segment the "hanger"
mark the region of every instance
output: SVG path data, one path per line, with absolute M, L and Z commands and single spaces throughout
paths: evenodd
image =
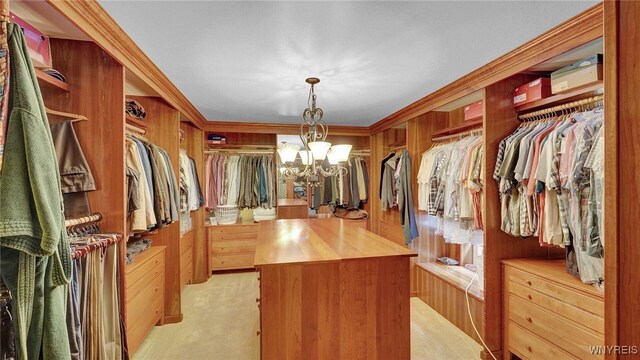
M 66 118 L 71 120 L 71 122 L 84 121 L 89 119 L 85 117 L 85 116 L 77 114 L 70 113 L 59 111 L 53 110 L 46 107 L 45 108 L 46 113 L 50 115 L 54 115 Z

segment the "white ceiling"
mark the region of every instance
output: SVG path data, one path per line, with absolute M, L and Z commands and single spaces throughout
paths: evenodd
M 143 50 L 209 120 L 299 123 L 306 104 L 308 88 L 303 79 L 310 76 L 320 76 L 321 82 L 316 88 L 318 104 L 324 111 L 328 124 L 367 126 L 474 70 L 595 4 L 595 1 L 479 1 L 359 2 L 256 1 L 126 1 L 100 0 L 101 4 Z

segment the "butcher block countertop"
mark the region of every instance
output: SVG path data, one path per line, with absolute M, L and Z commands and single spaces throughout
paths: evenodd
M 416 253 L 362 228 L 341 219 L 289 219 L 264 222 L 260 224 L 254 265 L 258 267 L 287 264 L 302 263 L 316 263 L 369 258 L 405 256 L 410 257 L 417 256 Z

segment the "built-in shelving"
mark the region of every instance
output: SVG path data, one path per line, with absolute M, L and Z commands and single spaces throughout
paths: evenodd
M 585 97 L 587 94 L 594 93 L 591 95 L 602 94 L 604 85 L 602 81 L 594 83 L 572 89 L 572 90 L 559 94 L 554 95 L 546 98 L 522 105 L 516 108 L 516 112 L 520 113 L 525 111 L 534 110 L 544 107 L 549 107 L 580 99 L 580 97 Z
M 35 72 L 38 82 L 41 87 L 45 87 L 59 89 L 68 92 L 71 90 L 71 86 L 69 84 L 62 81 L 52 76 L 41 70 L 36 68 Z
M 463 123 L 453 126 L 449 127 L 433 132 L 432 137 L 436 137 L 454 134 L 462 132 L 476 128 L 482 127 L 483 123 L 483 119 L 481 118 L 477 120 L 467 121 Z

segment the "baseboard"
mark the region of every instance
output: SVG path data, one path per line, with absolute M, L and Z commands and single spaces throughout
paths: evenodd
M 483 360 L 493 360 L 493 358 L 489 352 L 485 349 L 483 349 L 480 354 L 480 358 Z M 503 357 L 503 351 L 501 350 L 497 351 L 493 351 L 493 355 L 494 355 L 496 359 L 502 359 Z
M 162 318 L 161 319 L 158 325 L 161 326 L 169 324 L 172 324 L 181 322 L 183 320 L 183 316 L 181 313 L 180 315 L 166 316 Z
M 410 293 L 410 297 L 418 297 L 419 295 L 418 291 L 413 291 Z
M 192 285 L 197 284 L 199 284 L 204 283 L 208 281 L 208 278 L 197 278 L 199 279 L 193 278 L 191 282 Z

